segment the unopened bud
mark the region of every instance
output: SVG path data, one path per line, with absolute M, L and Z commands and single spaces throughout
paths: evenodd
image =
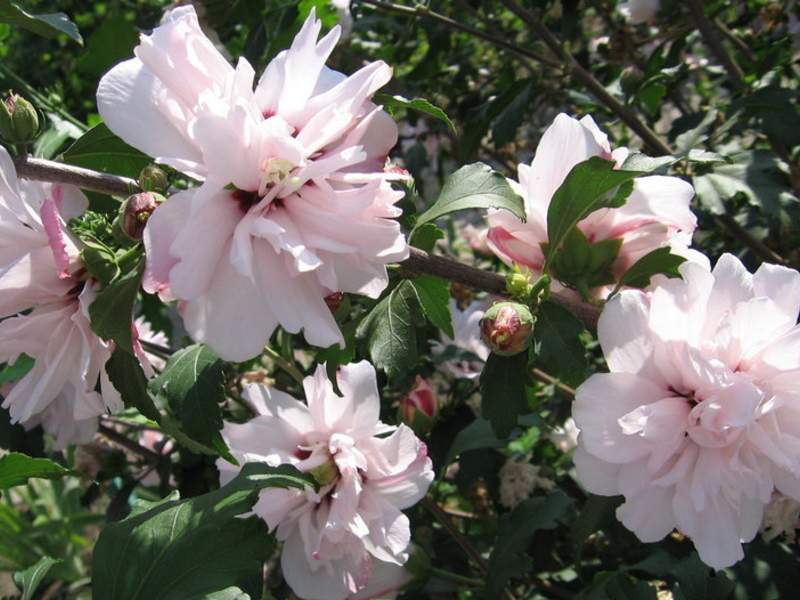
M 399 406 L 399 419 L 408 425 L 418 434 L 425 433 L 431 429 L 438 413 L 438 403 L 435 394 L 428 381 L 417 375 L 415 384 L 409 393 L 401 398 Z
M 162 169 L 154 165 L 148 165 L 141 170 L 138 181 L 141 188 L 146 192 L 157 192 L 162 193 L 166 191 L 169 185 L 168 177 Z
M 620 79 L 620 85 L 626 96 L 632 96 L 640 87 L 644 79 L 644 73 L 638 66 L 632 65 L 623 70 Z
M 26 144 L 31 142 L 42 132 L 42 125 L 37 111 L 31 103 L 14 93 L 10 93 L 9 97 L 0 102 L 0 137 L 9 144 Z
M 529 309 L 522 304 L 510 302 L 501 302 L 493 305 L 485 314 L 481 321 L 481 339 L 494 353 L 504 356 L 509 356 L 517 354 L 523 351 L 529 346 L 533 329 L 534 319 Z
M 511 297 L 520 298 L 527 296 L 531 288 L 531 277 L 530 272 L 516 272 L 506 276 L 506 291 Z
M 119 221 L 122 232 L 129 238 L 136 241 L 140 241 L 142 239 L 145 226 L 150 216 L 160 203 L 166 200 L 160 194 L 147 192 L 130 195 L 122 204 L 119 211 Z

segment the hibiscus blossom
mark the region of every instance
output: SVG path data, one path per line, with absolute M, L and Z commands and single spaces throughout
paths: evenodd
M 253 90 L 254 69 L 242 58 L 234 69 L 201 32 L 192 6 L 172 10 L 166 23 L 141 40 L 134 58 L 115 67 L 101 80 L 98 92 L 99 111 L 110 128 L 130 144 L 193 177 L 205 180 L 200 187 L 176 194 L 156 210 L 147 225 L 144 240 L 148 256 L 144 287 L 165 299 L 178 298 L 188 331 L 226 359 L 241 361 L 258 355 L 278 324 L 292 334 L 303 329 L 307 342 L 323 347 L 344 341 L 324 298 L 333 293 L 352 292 L 376 298 L 388 283 L 385 264 L 406 259 L 409 250 L 396 220 L 401 211 L 393 205 L 404 195 L 392 189 L 389 180 L 398 177 L 384 171 L 387 156 L 397 139 L 397 128 L 391 118 L 369 98 L 391 78 L 391 68 L 381 61 L 367 65 L 349 77 L 324 66 L 340 35 L 338 26 L 317 42 L 322 24 L 311 13 L 289 49 L 279 54 L 268 66 Z
M 628 148 L 618 148 L 612 152 L 606 136 L 589 115 L 579 121 L 565 114 L 559 114 L 543 136 L 531 165 L 520 164 L 518 168 L 520 183 L 511 182 L 524 201 L 528 220 L 524 223 L 507 211 L 491 211 L 488 218 L 490 227 L 488 238 L 489 245 L 498 257 L 509 265 L 515 263 L 527 267 L 536 275 L 540 275 L 544 264 L 544 255 L 541 244 L 547 242 L 547 211 L 554 194 L 575 165 L 594 156 L 614 160 L 619 167 L 628 156 Z M 676 177 L 655 175 L 635 179 L 633 191 L 624 206 L 612 209 L 602 209 L 591 214 L 577 225 L 590 243 L 617 239 L 621 240 L 619 254 L 609 270 L 616 280 L 642 256 L 660 247 L 671 246 L 673 253 L 686 254 L 697 221 L 689 206 L 694 193 L 690 184 Z M 603 285 L 590 290 L 595 297 L 603 298 L 613 289 L 614 285 Z
M 741 542 L 751 541 L 761 527 L 764 511 L 776 491 L 800 501 L 800 326 L 796 325 L 800 303 L 800 273 L 783 267 L 763 264 L 752 276 L 734 256 L 724 254 L 713 271 L 699 264 L 686 263 L 680 267 L 684 280 L 671 279 L 648 294 L 633 290 L 624 291 L 606 306 L 599 321 L 598 336 L 611 372 L 593 375 L 577 389 L 573 412 L 580 434 L 575 459 L 579 479 L 589 491 L 603 495 L 624 495 L 626 501 L 617 511 L 618 518 L 644 542 L 656 542 L 675 529 L 690 537 L 704 562 L 715 568 L 728 567 L 743 557 Z
M 88 316 L 88 307 L 96 295 L 97 283 L 89 280 L 79 259 L 79 246 L 66 229 L 64 219 L 79 215 L 89 202 L 76 188 L 18 180 L 10 157 L 4 148 L 0 147 L 0 286 L 3 290 L 0 305 L 0 363 L 16 364 L 23 353 L 34 360 L 31 370 L 4 392 L 3 408 L 9 409 L 12 422 L 19 422 L 29 428 L 39 424 L 56 438 L 55 449 L 62 449 L 68 444 L 89 441 L 97 428 L 97 415 L 122 405 L 119 394 L 110 383 L 104 369 L 113 347 L 92 332 Z M 99 381 L 101 392 L 95 391 Z M 32 308 L 27 314 L 18 314 Z
M 462 311 L 455 300 L 451 298 L 450 305 L 454 335 L 454 340 L 442 332 L 441 341 L 431 340 L 431 349 L 434 354 L 441 354 L 450 346 L 454 346 L 458 349 L 467 351 L 479 360 L 449 360 L 441 363 L 441 368 L 455 378 L 475 380 L 479 377 L 489 353 L 489 349 L 481 340 L 480 322 L 485 312 L 487 305 L 487 300 L 475 300 L 466 308 Z
M 258 415 L 250 422 L 240 425 L 227 423 L 221 432 L 238 462 L 261 461 L 273 466 L 290 462 L 301 471 L 313 473 L 322 487 L 318 493 L 309 488 L 303 490 L 265 489 L 253 509 L 285 544 L 280 558 L 284 576 L 297 595 L 308 600 L 341 600 L 365 587 L 371 575 L 373 559 L 401 566 L 406 560 L 410 539 L 409 520 L 400 510 L 410 507 L 422 498 L 433 478 L 433 470 L 424 445 L 406 425 L 388 426 L 379 420 L 380 402 L 374 368 L 365 361 L 342 367 L 336 379 L 344 397 L 338 397 L 327 377 L 324 365 L 303 381 L 307 405 L 280 391 L 260 385 L 251 385 L 243 394 Z M 233 479 L 239 469 L 219 459 L 221 485 Z

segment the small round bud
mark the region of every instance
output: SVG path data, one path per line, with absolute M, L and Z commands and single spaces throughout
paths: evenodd
M 162 169 L 155 165 L 148 165 L 141 170 L 138 181 L 141 188 L 146 192 L 157 192 L 162 193 L 166 191 L 169 185 L 168 177 Z
M 415 384 L 407 395 L 402 397 L 399 404 L 399 419 L 419 434 L 425 433 L 431 429 L 438 413 L 438 404 L 435 393 L 428 381 L 417 375 Z
M 38 112 L 31 103 L 14 93 L 10 93 L 9 97 L 0 102 L 0 137 L 9 144 L 26 144 L 31 142 L 43 131 Z
M 515 298 L 522 298 L 528 295 L 531 288 L 531 277 L 529 272 L 524 273 L 516 272 L 506 276 L 506 292 L 511 296 Z
M 529 346 L 533 329 L 534 318 L 529 309 L 522 304 L 510 302 L 501 302 L 493 305 L 484 315 L 481 321 L 481 339 L 494 353 L 504 356 L 509 356 L 517 354 L 523 351 Z
M 145 226 L 150 216 L 160 203 L 164 201 L 164 197 L 159 194 L 147 192 L 130 195 L 122 204 L 119 211 L 119 222 L 121 230 L 127 237 L 138 242 L 142 239 Z

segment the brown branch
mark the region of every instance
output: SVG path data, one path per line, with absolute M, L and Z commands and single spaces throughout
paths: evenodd
M 727 72 L 735 88 L 740 92 L 745 93 L 750 89 L 744 78 L 744 74 L 741 68 L 735 60 L 727 51 L 716 33 L 713 22 L 706 15 L 702 2 L 699 0 L 687 0 L 686 3 L 692 15 L 693 20 L 706 44 L 710 49 L 716 58 L 720 61 Z
M 142 191 L 135 180 L 115 175 L 97 172 L 92 170 L 43 159 L 24 156 L 14 156 L 12 159 L 19 177 L 34 180 L 73 185 L 84 189 L 117 196 L 125 196 Z

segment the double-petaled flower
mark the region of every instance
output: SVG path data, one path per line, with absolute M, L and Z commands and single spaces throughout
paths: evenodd
M 311 13 L 290 48 L 273 59 L 253 89 L 254 71 L 244 58 L 233 68 L 201 31 L 193 7 L 180 7 L 135 49 L 136 58 L 117 65 L 102 79 L 98 92 L 99 111 L 110 128 L 130 144 L 194 178 L 204 180 L 200 187 L 176 194 L 154 211 L 143 236 L 148 256 L 144 285 L 165 299 L 178 298 L 187 329 L 197 339 L 210 345 L 224 359 L 243 360 L 258 355 L 278 324 L 292 334 L 302 329 L 308 343 L 323 347 L 343 342 L 342 334 L 324 299 L 333 293 L 350 292 L 377 297 L 387 284 L 386 264 L 407 258 L 408 246 L 395 220 L 401 211 L 393 205 L 403 196 L 392 188 L 389 180 L 399 177 L 384 170 L 387 156 L 397 139 L 397 126 L 370 97 L 391 78 L 391 68 L 379 60 L 348 76 L 324 66 L 340 35 L 338 26 L 318 41 L 321 24 Z

